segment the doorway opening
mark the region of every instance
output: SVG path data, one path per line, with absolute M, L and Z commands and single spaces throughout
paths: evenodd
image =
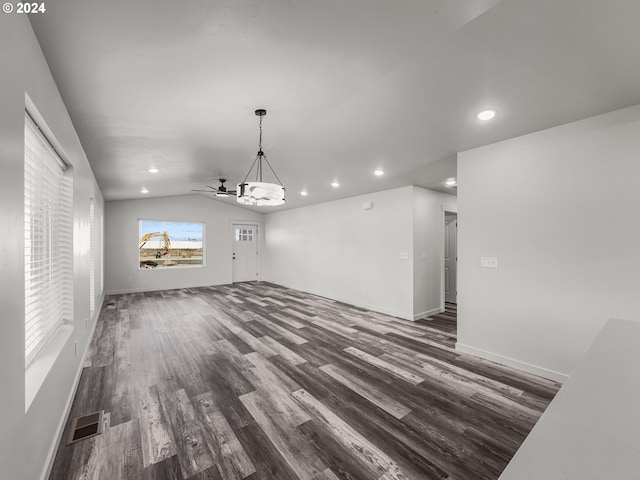
M 443 288 L 444 292 L 445 310 L 452 309 L 457 305 L 457 213 L 445 211 L 444 220 L 444 281 Z
M 257 281 L 259 278 L 259 248 L 258 225 L 254 224 L 239 224 L 234 223 L 232 226 L 232 260 L 233 264 L 232 271 L 232 283 L 251 281 Z

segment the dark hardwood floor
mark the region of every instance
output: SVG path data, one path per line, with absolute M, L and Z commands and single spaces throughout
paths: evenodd
M 243 284 L 110 296 L 105 301 L 70 414 L 72 418 L 100 410 L 106 411 L 104 434 L 65 446 L 64 438 L 58 450 L 50 480 L 274 479 L 285 480 L 497 479 L 508 462 L 559 388 L 554 382 L 455 352 L 455 304 L 431 319 L 413 323 L 266 283 Z

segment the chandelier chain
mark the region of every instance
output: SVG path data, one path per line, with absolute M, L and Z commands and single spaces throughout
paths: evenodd
M 263 109 L 259 109 L 254 112 L 259 117 L 259 137 L 258 152 L 252 165 L 242 183 L 238 185 L 238 202 L 250 205 L 279 205 L 284 203 L 284 187 L 280 179 L 271 165 L 262 149 L 263 128 L 262 121 L 267 112 Z M 279 184 L 263 183 L 263 174 L 269 169 Z M 248 185 L 247 181 L 253 170 L 255 166 L 255 179 L 256 185 Z M 267 164 L 267 169 L 263 166 L 263 161 Z

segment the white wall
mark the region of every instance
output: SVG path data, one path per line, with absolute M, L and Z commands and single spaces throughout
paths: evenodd
M 234 205 L 199 195 L 186 195 L 181 196 L 107 202 L 105 223 L 106 243 L 105 289 L 108 294 L 139 291 L 146 291 L 210 285 L 227 284 L 232 282 L 232 221 L 262 223 L 263 215 Z M 151 269 L 139 270 L 139 219 L 196 222 L 205 222 L 205 235 L 204 244 L 205 266 L 201 268 Z
M 640 424 L 640 381 L 640 322 L 611 319 L 606 324 L 568 379 L 540 418 L 501 475 L 498 480 L 546 479 L 551 480 L 571 479 L 588 480 L 617 479 L 637 479 L 640 468 L 640 436 L 637 429 Z
M 44 471 L 65 417 L 81 365 L 81 358 L 92 332 L 102 292 L 97 292 L 98 299 L 95 317 L 89 320 L 89 266 L 88 261 L 89 209 L 90 198 L 95 197 L 96 218 L 100 218 L 103 200 L 75 131 L 26 16 L 14 15 L 0 15 L 0 64 L 2 68 L 0 83 L 0 158 L 2 170 L 0 177 L 0 214 L 2 258 L 0 269 L 0 353 L 0 384 L 2 388 L 0 399 L 0 477 L 14 480 L 32 480 L 40 478 Z M 24 127 L 25 92 L 30 97 L 55 138 L 62 155 L 73 167 L 74 187 L 74 281 L 74 322 L 68 329 L 70 334 L 62 344 L 49 373 L 25 414 L 24 317 Z M 78 354 L 73 354 L 76 341 Z
M 413 318 L 412 259 L 413 246 L 412 229 L 412 187 L 404 187 L 266 215 L 266 244 L 265 279 L 289 287 L 344 301 L 367 308 L 409 319 Z M 363 202 L 372 202 L 371 210 L 363 210 Z M 407 253 L 406 258 L 400 258 L 402 252 Z
M 459 245 L 458 348 L 560 380 L 570 373 L 607 319 L 612 317 L 640 320 L 640 220 L 640 105 L 462 153 L 458 158 Z M 498 269 L 479 268 L 480 256 L 498 257 Z
M 444 293 L 443 289 L 444 277 L 444 211 L 457 212 L 457 200 L 455 196 L 413 186 L 413 230 L 414 234 L 413 255 L 414 268 L 413 277 L 413 303 L 414 319 L 424 318 L 444 310 Z

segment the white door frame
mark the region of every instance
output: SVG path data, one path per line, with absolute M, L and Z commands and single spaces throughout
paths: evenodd
M 256 263 L 257 271 L 256 281 L 262 281 L 262 265 L 263 239 L 264 239 L 262 222 L 245 220 L 229 220 L 229 230 L 230 254 L 229 259 L 231 270 L 231 281 L 233 284 L 233 255 L 235 231 L 235 225 L 246 225 L 255 226 L 257 229 L 257 241 L 256 245 L 258 258 Z
M 446 222 L 447 215 L 451 216 L 455 216 L 455 220 L 456 224 L 455 229 L 456 233 L 455 248 L 455 271 L 454 280 L 455 284 L 454 286 L 456 291 L 455 295 L 457 304 L 457 287 L 458 283 L 457 278 L 457 259 L 458 255 L 457 248 L 458 241 L 457 240 L 457 226 L 458 216 L 457 212 L 444 211 L 443 224 L 443 243 L 444 249 L 442 263 L 443 261 L 442 268 L 443 272 L 442 277 L 442 294 L 444 302 L 442 306 L 445 307 L 446 300 L 445 285 L 445 279 L 446 277 L 444 273 L 445 262 L 446 242 L 447 241 L 446 232 L 447 227 Z
M 441 220 L 440 224 L 441 232 L 440 238 L 441 240 L 440 269 L 441 274 L 440 287 L 441 308 L 441 312 L 445 312 L 445 277 L 444 270 L 445 244 L 445 218 L 446 214 L 455 214 L 458 219 L 459 213 L 456 211 L 446 210 L 442 204 L 441 209 Z M 456 255 L 458 255 L 457 248 L 458 241 L 456 241 Z M 456 279 L 456 292 L 457 290 L 457 281 Z M 458 237 L 458 232 L 456 233 L 457 237 Z

